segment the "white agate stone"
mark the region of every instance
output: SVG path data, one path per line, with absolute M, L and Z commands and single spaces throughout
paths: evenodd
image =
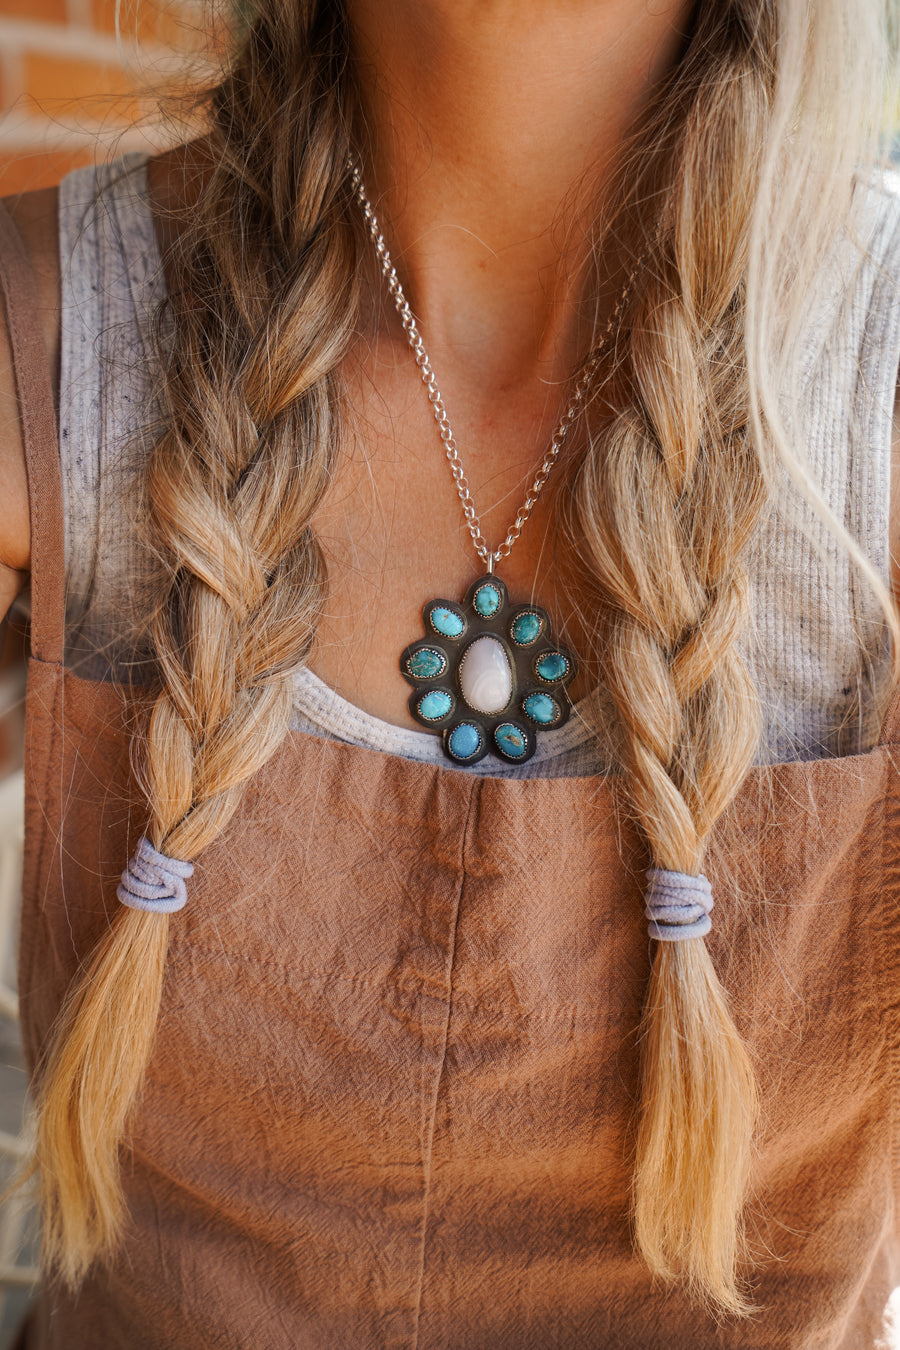
M 473 710 L 483 713 L 496 713 L 502 711 L 510 701 L 512 690 L 512 672 L 507 655 L 501 643 L 493 636 L 482 636 L 474 641 L 465 651 L 459 670 L 460 687 L 465 701 Z

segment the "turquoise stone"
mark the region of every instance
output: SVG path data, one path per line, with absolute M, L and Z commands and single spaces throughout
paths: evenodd
M 452 638 L 460 636 L 465 628 L 464 620 L 453 611 L 443 607 L 437 607 L 430 612 L 430 621 L 435 630 L 442 635 Z
M 417 703 L 417 711 L 424 720 L 433 721 L 443 718 L 451 709 L 453 705 L 453 696 L 445 690 L 436 689 L 426 694 Z
M 446 659 L 442 652 L 426 647 L 415 652 L 408 657 L 406 664 L 408 673 L 416 679 L 432 679 L 441 675 L 446 668 Z
M 475 595 L 474 601 L 475 609 L 481 617 L 488 618 L 497 612 L 501 603 L 501 596 L 499 590 L 494 585 L 486 584 L 479 588 Z
M 523 706 L 525 712 L 529 719 L 540 725 L 548 725 L 554 723 L 560 715 L 560 710 L 556 701 L 546 694 L 542 693 L 530 694 L 524 701 Z
M 477 727 L 471 723 L 462 723 L 454 729 L 449 738 L 449 748 L 454 757 L 463 760 L 472 758 L 481 748 L 481 734 Z
M 520 646 L 527 646 L 534 642 L 542 630 L 543 622 L 538 614 L 530 612 L 521 614 L 515 619 L 512 625 L 511 634 L 514 642 Z
M 520 728 L 510 723 L 504 723 L 497 727 L 494 733 L 494 738 L 498 748 L 507 756 L 514 759 L 522 758 L 526 753 L 528 748 L 526 736 Z
M 538 659 L 535 667 L 539 677 L 548 682 L 558 681 L 566 676 L 569 670 L 569 662 L 561 652 L 549 652 Z

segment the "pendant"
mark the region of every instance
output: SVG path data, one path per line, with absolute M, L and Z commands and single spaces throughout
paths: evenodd
M 422 610 L 427 637 L 410 644 L 401 655 L 400 670 L 413 689 L 408 706 L 414 719 L 429 730 L 440 731 L 445 755 L 454 764 L 474 764 L 491 752 L 507 763 L 524 764 L 535 752 L 538 732 L 565 724 L 572 708 L 565 688 L 577 672 L 577 660 L 567 648 L 553 643 L 549 615 L 539 606 L 511 604 L 503 581 L 488 573 L 472 583 L 462 604 L 440 599 L 429 601 Z

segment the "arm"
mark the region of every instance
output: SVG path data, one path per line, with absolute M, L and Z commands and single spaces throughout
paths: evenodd
M 4 616 L 27 580 L 30 562 L 30 524 L 27 482 L 17 400 L 5 314 L 0 307 L 0 617 Z M 57 241 L 57 194 L 54 188 L 7 200 L 6 204 L 23 237 L 37 276 L 48 360 L 56 389 L 59 345 L 59 272 Z

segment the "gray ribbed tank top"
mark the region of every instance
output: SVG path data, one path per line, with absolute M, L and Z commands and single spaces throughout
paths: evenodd
M 139 618 L 153 570 L 133 527 L 141 512 L 141 469 L 156 423 L 151 335 L 152 313 L 166 292 L 147 192 L 145 155 L 129 155 L 111 165 L 72 172 L 60 185 L 59 227 L 62 286 L 60 433 L 66 538 L 68 663 L 90 679 L 141 679 Z M 799 525 L 782 510 L 792 491 L 785 485 L 757 539 L 749 563 L 754 619 L 743 648 L 763 703 L 765 728 L 758 756 L 760 763 L 860 753 L 875 744 L 879 722 L 878 694 L 887 675 L 887 647 L 880 609 L 826 529 L 809 511 Z M 805 347 L 801 406 L 793 414 L 812 473 L 833 513 L 843 522 L 887 583 L 890 576 L 888 530 L 892 413 L 900 359 L 900 183 L 886 177 L 866 193 L 866 260 L 846 244 L 824 268 Z M 443 761 L 439 737 L 392 726 L 350 704 L 307 669 L 296 672 L 294 727 L 416 760 Z M 505 776 L 569 776 L 604 772 L 611 766 L 611 709 L 602 689 L 580 703 L 565 727 L 543 733 L 535 756 L 519 769 L 488 758 L 459 771 Z

